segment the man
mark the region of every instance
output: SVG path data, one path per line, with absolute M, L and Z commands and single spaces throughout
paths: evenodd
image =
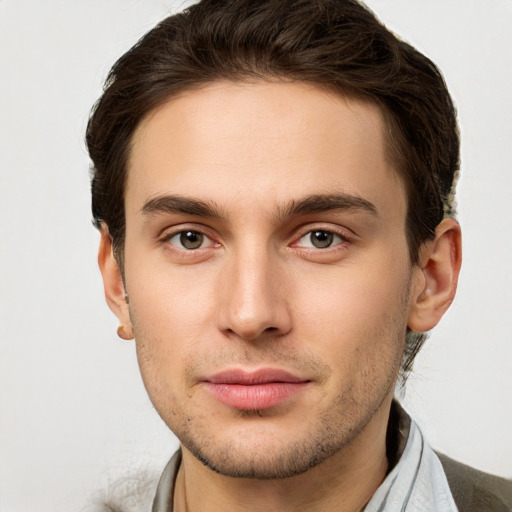
M 454 108 L 441 75 L 433 63 L 385 29 L 365 7 L 354 0 L 204 0 L 183 13 L 167 18 L 116 63 L 88 125 L 87 141 L 93 164 L 93 214 L 101 235 L 99 258 L 107 301 L 120 322 L 119 336 L 135 340 L 142 377 L 154 406 L 182 444 L 162 475 L 153 506 L 153 511 L 397 511 L 511 510 L 512 488 L 506 481 L 478 473 L 433 453 L 419 430 L 392 397 L 398 377 L 405 378 L 428 331 L 437 324 L 455 295 L 461 258 L 459 225 L 453 218 L 453 191 L 459 163 L 459 143 Z

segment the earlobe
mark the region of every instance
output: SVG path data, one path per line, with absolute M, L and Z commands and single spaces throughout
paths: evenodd
M 121 331 L 118 330 L 118 335 L 123 339 L 129 339 L 133 338 L 132 329 L 129 312 L 127 296 L 120 267 L 114 255 L 112 239 L 106 227 L 102 227 L 101 232 L 101 236 L 98 254 L 98 262 L 103 280 L 105 296 L 107 303 L 120 322 L 120 327 Z
M 454 219 L 445 219 L 437 226 L 435 238 L 425 243 L 420 251 L 419 260 L 415 270 L 415 279 L 412 292 L 408 322 L 408 327 L 417 332 L 425 332 L 431 330 L 440 320 L 452 302 L 456 291 L 461 263 L 461 232 L 459 224 Z

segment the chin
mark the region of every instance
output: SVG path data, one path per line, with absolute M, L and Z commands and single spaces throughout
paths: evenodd
M 227 477 L 264 480 L 289 478 L 306 472 L 322 462 L 330 454 L 305 450 L 303 444 L 296 444 L 285 449 L 281 448 L 277 454 L 264 449 L 252 450 L 248 454 L 246 450 L 239 450 L 228 447 L 224 450 L 207 454 L 207 450 L 194 451 L 189 449 L 196 458 L 207 467 L 213 471 Z
M 223 431 L 224 438 L 216 436 L 208 436 L 208 441 L 196 431 L 194 437 L 190 436 L 190 431 L 183 436 L 178 435 L 182 445 L 200 462 L 213 471 L 228 477 L 266 480 L 290 478 L 306 472 L 342 450 L 358 433 L 349 425 L 340 424 L 334 429 L 323 426 L 304 425 L 301 433 L 295 424 L 294 437 L 289 434 L 294 431 L 291 427 L 277 429 L 262 425 L 259 420 L 250 429 L 237 428 L 236 434 L 228 430 Z M 260 411 L 247 411 L 248 416 L 259 416 Z

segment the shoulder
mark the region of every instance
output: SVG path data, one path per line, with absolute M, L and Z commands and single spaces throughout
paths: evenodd
M 443 466 L 454 499 L 460 512 L 512 512 L 512 481 L 486 473 L 480 471 L 465 465 L 446 456 L 438 453 L 438 456 Z
M 131 512 L 150 511 L 158 482 L 158 476 L 154 471 L 146 470 L 140 470 L 125 474 L 124 476 L 113 481 L 104 489 L 96 493 L 90 498 L 89 503 L 84 506 L 83 512 Z

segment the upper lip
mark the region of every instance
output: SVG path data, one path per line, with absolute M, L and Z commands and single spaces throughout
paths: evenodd
M 254 385 L 272 383 L 295 383 L 308 382 L 309 380 L 294 375 L 286 370 L 270 368 L 260 368 L 260 369 L 249 371 L 241 369 L 227 369 L 205 377 L 203 381 L 214 384 L 250 385 Z

